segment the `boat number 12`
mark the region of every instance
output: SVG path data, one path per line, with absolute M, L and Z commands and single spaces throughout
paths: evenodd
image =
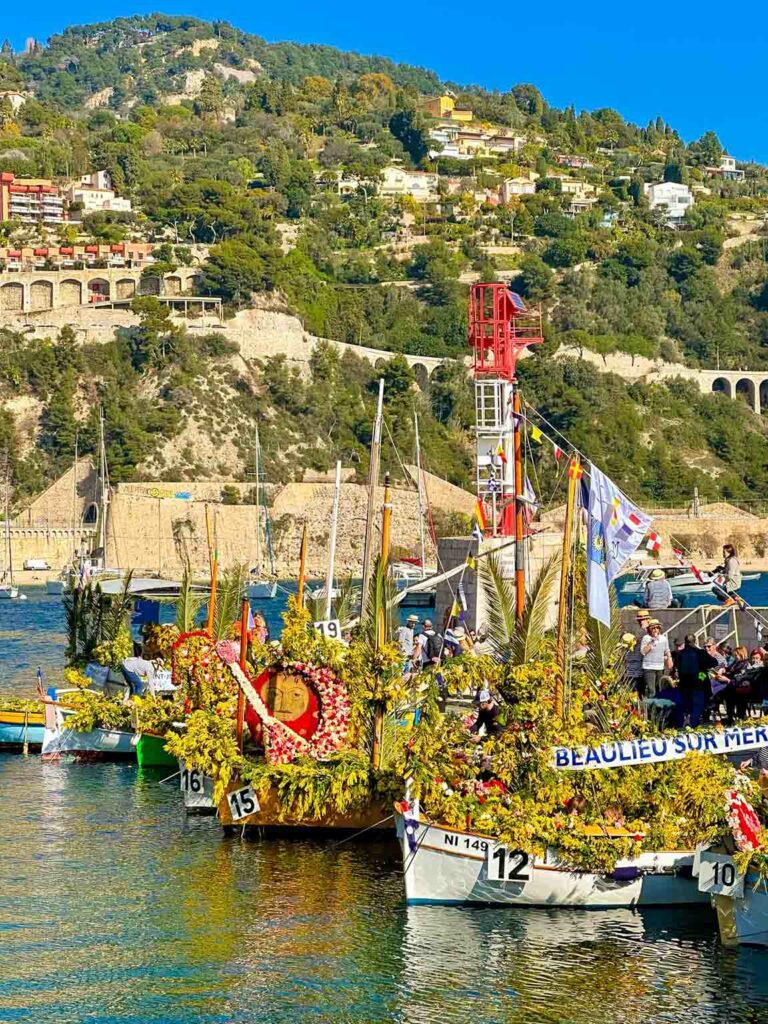
M 227 799 L 229 805 L 231 816 L 233 821 L 237 821 L 260 810 L 260 806 L 253 790 L 251 786 L 247 786 L 228 794 Z
M 522 850 L 511 850 L 502 845 L 489 845 L 486 857 L 487 874 L 488 880 L 501 882 L 512 881 L 528 881 L 531 877 L 529 871 L 529 855 Z

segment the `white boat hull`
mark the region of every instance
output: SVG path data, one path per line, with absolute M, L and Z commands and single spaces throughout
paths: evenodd
M 19 591 L 17 587 L 9 585 L 0 586 L 0 600 L 7 600 L 19 598 Z
M 406 835 L 402 816 L 396 815 L 397 832 L 403 855 L 407 904 L 471 904 L 545 907 L 550 906 L 600 908 L 704 904 L 709 896 L 700 892 L 691 874 L 694 854 L 681 852 L 643 853 L 636 859 L 619 861 L 613 875 L 577 872 L 560 865 L 553 853 L 541 860 L 526 860 L 515 881 L 496 882 L 489 879 L 486 859 L 489 840 L 480 836 L 459 832 L 421 821 L 416 827 L 414 853 Z
M 180 787 L 184 803 L 185 811 L 189 814 L 215 814 L 216 806 L 213 799 L 214 782 L 212 778 L 204 775 L 198 771 L 189 772 L 186 768 L 184 761 L 179 760 Z
M 768 947 L 768 887 L 765 881 L 761 882 L 756 875 L 747 874 L 744 884 L 744 893 L 743 897 L 713 896 L 713 902 L 716 909 L 721 938 L 725 945 L 747 945 Z
M 45 725 L 41 753 L 43 760 L 59 760 L 63 758 L 81 760 L 135 760 L 135 745 L 136 735 L 133 731 L 113 730 L 96 728 L 89 732 L 81 732 L 63 727 L 68 711 L 46 702 L 45 709 Z

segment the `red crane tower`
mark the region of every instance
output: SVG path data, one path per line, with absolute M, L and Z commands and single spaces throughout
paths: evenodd
M 515 380 L 516 365 L 520 354 L 532 345 L 543 342 L 541 311 L 538 307 L 528 307 L 520 296 L 503 283 L 479 283 L 472 286 L 469 301 L 469 342 L 473 352 L 476 416 L 477 496 L 486 514 L 487 536 L 523 538 L 523 488 L 521 449 L 519 426 L 519 400 Z

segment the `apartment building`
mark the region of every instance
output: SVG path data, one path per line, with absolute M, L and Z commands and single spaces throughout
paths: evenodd
M 0 221 L 18 221 L 24 224 L 58 225 L 65 220 L 64 201 L 57 186 L 47 179 L 32 179 L 16 178 L 14 174 L 9 172 L 0 172 Z

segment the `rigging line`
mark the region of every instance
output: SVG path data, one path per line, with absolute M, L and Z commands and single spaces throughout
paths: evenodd
M 398 449 L 395 443 L 391 432 L 385 418 L 383 418 L 384 427 L 402 471 L 405 480 L 413 483 L 411 475 L 407 470 L 403 462 Z

